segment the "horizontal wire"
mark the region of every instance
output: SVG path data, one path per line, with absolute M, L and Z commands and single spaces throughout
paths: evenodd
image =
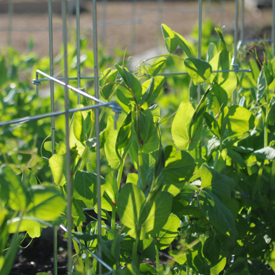
M 88 98 L 93 100 L 98 103 L 104 104 L 107 103 L 103 101 L 98 99 L 95 97 L 83 91 L 72 86 L 68 85 L 64 82 L 61 81 L 56 78 L 49 75 L 39 70 L 36 70 L 36 78 L 33 82 L 33 84 L 37 84 L 39 83 L 38 74 L 40 74 L 59 84 L 63 86 L 67 86 L 70 89 Z
M 93 256 L 91 257 L 93 257 L 99 262 L 106 267 L 109 271 L 113 272 L 114 270 L 101 259 L 95 254 L 90 251 L 86 246 L 79 241 L 79 239 L 77 239 L 77 238 L 73 236 L 72 238 L 79 244 L 83 247 L 84 247 L 87 252 Z M 66 227 L 62 225 L 60 225 L 60 228 L 66 232 L 68 231 Z
M 54 112 L 38 115 L 31 116 L 17 119 L 7 121 L 3 122 L 0 122 L 0 127 L 3 126 L 14 124 L 27 122 L 36 120 L 45 119 L 43 118 L 53 117 L 65 114 L 67 112 L 65 111 L 57 111 L 55 112 Z M 88 110 L 101 107 L 108 106 L 112 108 L 114 107 L 115 102 L 108 102 L 110 103 L 106 103 L 98 105 L 92 105 L 80 108 L 69 109 L 68 112 L 71 113 L 72 113 L 80 111 Z

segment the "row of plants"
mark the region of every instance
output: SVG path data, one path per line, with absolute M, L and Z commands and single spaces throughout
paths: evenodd
M 274 85 L 275 61 L 267 47 L 265 60 L 252 59 L 247 63 L 243 54 L 238 55 L 238 63 L 241 68 L 249 68 L 251 72 L 231 72 L 232 51 L 226 43 L 221 29 L 216 29 L 215 42 L 206 41 L 205 61 L 196 58 L 195 47 L 188 43 L 183 37 L 163 24 L 162 31 L 168 53 L 144 61 L 131 73 L 122 62 L 104 70 L 99 81 L 101 97 L 107 101 L 116 100 L 123 109 L 117 129 L 114 125 L 114 119 L 107 109 L 102 109 L 100 117 L 100 143 L 102 171 L 101 185 L 102 205 L 98 210 L 95 165 L 95 150 L 98 143 L 94 136 L 94 111 L 76 112 L 72 118 L 70 127 L 71 173 L 73 188 L 72 219 L 74 230 L 73 234 L 81 243 L 73 242 L 76 255 L 73 274 L 99 274 L 98 262 L 92 259 L 83 246 L 95 254 L 100 241 L 104 261 L 119 274 L 269 274 L 275 272 L 274 235 L 274 223 L 275 145 L 274 137 L 275 109 Z M 46 132 L 39 144 L 42 165 L 29 160 L 29 166 L 18 166 L 17 152 L 12 162 L 3 156 L 0 187 L 1 215 L 1 240 L 0 271 L 8 275 L 9 253 L 15 253 L 20 238 L 16 233 L 7 253 L 2 253 L 7 244 L 9 233 L 27 231 L 30 237 L 38 237 L 42 227 L 67 223 L 65 214 L 66 182 L 65 170 L 66 152 L 62 134 L 62 117 L 57 122 L 57 128 L 61 129 L 57 136 L 56 151 L 51 156 L 51 142 L 45 139 L 51 126 L 34 122 Z M 95 217 L 91 222 L 86 210 L 101 211 L 102 223 L 102 236 L 98 236 L 98 223 Z M 7 127 L 4 132 L 25 141 L 23 124 L 20 128 L 21 136 L 15 136 L 17 128 Z M 165 78 L 161 73 L 175 70 L 189 73 L 180 77 Z M 37 180 L 46 176 L 48 182 L 53 175 L 55 186 L 43 182 L 37 185 Z M 33 136 L 27 142 L 37 149 Z M 22 198 L 20 205 L 14 201 L 18 197 Z M 198 86 L 201 92 L 201 98 L 197 98 Z M 49 165 L 50 171 L 41 176 Z M 103 273 L 109 272 L 103 267 Z

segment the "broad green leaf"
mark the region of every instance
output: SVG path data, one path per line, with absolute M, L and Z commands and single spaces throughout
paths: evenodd
M 142 98 L 140 104 L 141 105 L 147 101 L 150 97 L 152 94 L 154 90 L 154 79 L 152 76 L 151 80 L 146 81 L 145 83 L 149 81 L 149 84 L 142 96 Z M 143 87 L 144 89 L 144 84 L 142 85 Z
M 184 61 L 185 67 L 186 65 L 187 70 L 195 85 L 197 85 L 206 81 L 210 76 L 212 72 L 212 68 L 210 64 L 204 61 L 192 57 L 190 58 L 186 58 Z
M 115 65 L 128 88 L 130 88 L 137 102 L 139 103 L 141 98 L 142 88 L 141 82 L 139 81 L 137 77 L 130 72 L 127 68 L 120 66 L 117 64 Z
M 226 265 L 227 260 L 226 257 L 223 257 L 216 265 L 211 267 L 210 270 L 210 275 L 215 275 L 220 274 L 220 271 L 221 273 Z
M 113 169 L 117 169 L 119 167 L 121 159 L 117 156 L 116 149 L 116 141 L 118 133 L 118 130 L 115 130 L 114 127 L 114 122 L 112 117 L 110 115 L 108 118 L 105 136 L 106 141 L 104 145 L 104 149 L 105 153 L 108 163 Z
M 85 203 L 86 207 L 91 208 L 96 206 L 97 204 L 97 176 L 96 174 L 84 171 L 77 171 L 74 181 L 74 187 L 73 196 L 75 199 L 83 201 Z M 103 195 L 105 188 L 104 183 L 105 185 L 105 180 L 101 176 L 101 195 Z
M 174 33 L 175 35 L 178 40 L 178 44 L 182 51 L 189 57 L 193 57 L 193 54 L 192 49 L 184 37 L 179 34 L 175 32 Z
M 236 73 L 232 72 L 231 71 L 228 75 L 228 76 L 227 80 L 221 83 L 220 82 L 221 88 L 225 90 L 228 96 L 228 98 L 232 98 L 232 94 L 233 92 L 237 87 L 237 78 Z
M 165 79 L 163 76 L 155 76 L 154 79 L 154 89 L 151 94 L 149 98 L 148 96 L 147 102 L 148 106 L 150 106 L 155 102 L 158 97 L 160 93 L 163 88 L 163 86 Z M 148 84 L 147 80 L 144 84 L 143 82 L 143 88 L 147 87 L 147 82 Z
M 117 201 L 119 193 L 118 188 L 117 181 L 113 172 L 112 170 L 111 172 L 109 172 L 105 178 L 105 191 L 113 202 L 117 203 Z
M 227 153 L 230 158 L 235 162 L 239 164 L 241 167 L 245 168 L 246 166 L 246 164 L 244 160 L 241 155 L 237 152 L 229 149 L 227 149 Z
M 220 49 L 223 50 L 221 51 L 226 50 L 226 45 L 223 35 L 222 29 L 216 28 L 215 29 L 215 30 L 219 36 L 220 40 Z
M 27 232 L 31 239 L 32 238 L 39 238 L 41 235 L 41 228 L 40 226 L 37 226 L 29 228 Z
M 154 121 L 152 113 L 150 109 L 146 109 L 148 110 L 141 110 L 140 115 L 140 122 L 139 124 L 140 136 L 142 144 L 142 151 L 145 153 L 150 153 L 158 149 L 159 145 L 159 140 L 158 129 Z M 136 130 L 137 129 L 137 125 L 135 125 Z
M 148 68 L 148 72 L 152 77 L 157 75 L 163 67 L 166 62 L 166 58 L 162 57 L 158 59 L 151 64 L 149 70 Z
M 268 67 L 265 63 L 263 63 L 263 67 L 262 68 L 264 72 L 265 77 L 267 85 L 268 86 L 272 83 L 274 79 L 273 74 L 273 70 L 270 71 Z M 267 62 L 270 64 L 270 61 Z
M 129 112 L 125 118 L 118 132 L 116 142 L 116 151 L 118 155 L 118 157 L 121 157 L 118 151 L 120 149 L 125 149 L 124 152 L 127 151 L 131 143 L 131 138 L 132 130 L 131 132 L 132 124 L 132 112 Z
M 117 70 L 112 70 L 109 68 L 102 73 L 102 75 L 99 80 L 100 92 L 103 98 L 107 100 L 109 99 L 113 91 L 114 85 L 116 84 L 113 84 L 116 80 L 118 72 Z M 109 83 L 111 84 L 108 84 Z
M 256 63 L 255 59 L 251 58 L 249 62 L 250 64 L 251 72 L 252 70 L 251 74 L 253 77 L 253 83 L 255 87 L 257 84 L 257 82 L 260 72 L 257 62 Z M 248 75 L 250 75 L 249 73 Z
M 212 60 L 217 53 L 217 49 L 216 45 L 212 42 L 211 42 L 208 47 L 207 52 L 207 54 L 206 61 L 209 62 Z
M 77 226 L 81 225 L 86 221 L 86 217 L 84 212 L 83 211 L 83 207 L 85 207 L 85 205 L 83 201 L 81 200 L 76 200 L 74 197 L 72 200 L 72 218 L 73 224 Z
M 218 239 L 214 236 L 211 236 L 205 240 L 203 247 L 203 253 L 206 258 L 210 261 L 212 265 L 214 265 L 218 262 L 221 250 L 220 247 L 220 243 Z
M 218 85 L 213 85 L 212 89 L 210 91 L 207 96 L 208 100 L 209 99 L 208 103 L 208 107 L 212 112 L 213 110 L 214 116 L 215 116 L 220 113 L 221 110 L 226 106 L 227 106 L 228 100 L 228 96 L 225 90 Z
M 208 166 L 204 164 L 203 164 L 200 169 L 201 184 L 201 188 L 206 188 L 210 190 L 220 196 L 221 199 L 226 202 L 231 200 L 231 191 L 235 185 L 235 183 L 233 179 L 227 176 L 220 173 Z
M 83 125 L 83 118 L 81 112 L 75 112 L 73 116 L 73 121 L 72 123 L 73 131 L 75 138 L 81 142 L 85 141 L 84 140 Z M 78 107 L 84 107 L 82 106 L 84 105 L 80 106 Z
M 0 60 L 0 87 L 5 84 L 8 79 L 8 67 L 7 69 L 5 62 L 5 58 L 3 54 L 2 57 Z
M 200 206 L 205 216 L 209 221 L 218 231 L 224 235 L 229 236 L 236 237 L 237 235 L 237 231 L 235 227 L 235 222 L 234 218 L 232 214 L 226 207 L 222 202 L 217 195 L 212 192 L 208 190 L 204 190 L 200 192 L 199 197 Z
M 247 260 L 248 259 L 239 257 L 236 261 L 233 262 L 233 263 L 226 272 L 225 275 L 247 275 L 252 274 L 249 271 L 247 264 Z
M 169 146 L 165 148 L 165 156 L 166 158 L 165 163 L 165 167 L 163 171 L 164 174 L 167 178 L 168 179 L 173 182 L 183 182 L 189 179 L 192 175 L 195 169 L 196 165 L 195 161 L 187 152 L 183 151 L 177 151 L 171 146 Z
M 140 270 L 142 273 L 143 274 L 149 275 L 150 274 L 157 274 L 157 270 L 151 265 L 146 263 L 141 263 L 140 266 Z
M 134 173 L 129 173 L 127 176 L 126 183 L 131 183 L 137 185 L 138 181 L 138 174 Z
M 119 194 L 117 206 L 117 211 L 120 218 L 121 223 L 129 229 L 130 230 L 126 233 L 133 237 L 133 238 L 137 238 L 136 232 L 139 221 L 141 208 L 143 204 L 145 201 L 145 197 L 142 191 L 138 186 L 131 183 L 126 183 L 122 188 Z
M 257 82 L 257 91 L 256 98 L 257 96 L 257 101 L 258 103 L 265 94 L 265 90 L 267 87 L 267 82 L 265 77 L 264 70 L 262 69 L 259 75 Z
M 32 186 L 30 190 L 32 198 L 26 210 L 26 215 L 28 216 L 47 221 L 51 221 L 57 219 L 64 210 L 67 204 L 65 199 L 62 194 L 56 186 L 52 185 L 35 185 L 37 186 Z
M 174 53 L 178 45 L 178 41 L 179 41 L 174 32 L 169 27 L 164 24 L 162 24 L 162 31 L 165 42 L 166 47 L 169 53 Z
M 179 232 L 178 231 L 179 227 L 180 229 L 180 220 L 176 215 L 172 214 L 170 214 L 168 219 L 166 223 L 162 228 L 160 231 L 156 236 L 157 243 L 157 247 L 161 250 L 162 250 L 168 247 L 177 236 Z
M 273 147 L 269 147 L 269 146 L 264 148 L 253 152 L 252 155 L 256 156 L 258 159 L 265 160 L 274 160 L 275 158 L 275 149 Z
M 8 204 L 11 209 L 21 211 L 25 211 L 28 201 L 28 193 L 25 185 L 9 166 L 5 166 L 1 172 L 0 179 L 2 181 L 1 185 L 1 192 L 4 192 L 6 195 L 7 189 L 6 191 L 4 190 L 8 187 L 9 189 L 9 199 Z
M 219 126 L 217 122 L 212 115 L 211 115 L 206 112 L 204 114 L 204 118 L 208 127 L 212 133 L 218 137 L 219 139 L 220 137 L 220 131 Z
M 66 182 L 66 155 L 63 155 L 55 154 L 49 159 L 49 163 L 54 180 L 55 184 L 59 186 L 63 186 Z
M 135 103 L 132 93 L 126 88 L 122 86 L 120 86 L 117 91 L 117 96 L 119 103 L 123 110 L 127 113 L 132 110 L 131 106 Z
M 191 141 L 191 137 L 189 135 L 189 126 L 191 122 L 192 116 L 193 118 L 194 109 L 191 104 L 192 103 L 186 102 L 182 102 L 179 107 L 172 124 L 172 134 L 175 145 L 181 150 L 187 150 Z
M 250 111 L 245 108 L 238 106 L 230 106 L 228 109 L 228 115 L 227 113 L 228 118 L 227 131 L 225 131 L 223 135 L 223 139 L 226 139 L 231 136 L 238 138 L 241 138 L 251 130 L 257 125 L 257 120 L 254 115 Z
M 150 238 L 150 234 L 157 234 L 163 227 L 167 221 L 168 217 L 171 212 L 172 204 L 172 195 L 167 192 L 163 191 L 153 199 L 152 199 L 146 207 L 145 205 L 145 209 L 141 214 L 141 215 L 139 223 L 141 227 L 140 238 L 141 240 L 146 238 Z

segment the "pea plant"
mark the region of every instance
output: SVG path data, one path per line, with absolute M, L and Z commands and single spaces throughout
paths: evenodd
M 221 29 L 216 29 L 219 40 L 217 44 L 211 42 L 208 47 L 205 61 L 196 58 L 192 47 L 181 35 L 162 24 L 163 37 L 168 53 L 145 60 L 132 72 L 122 64 L 116 64 L 115 69 L 108 68 L 103 72 L 99 81 L 101 95 L 106 101 L 117 100 L 124 111 L 117 126 L 104 108 L 101 113 L 101 127 L 100 142 L 93 138 L 94 128 L 94 113 L 90 111 L 75 112 L 70 127 L 71 174 L 73 186 L 72 218 L 75 230 L 71 233 L 81 242 L 74 242 L 76 256 L 73 274 L 99 274 L 98 262 L 91 258 L 83 246 L 95 254 L 100 241 L 103 260 L 119 274 L 272 274 L 275 270 L 274 229 L 275 139 L 274 135 L 275 113 L 274 86 L 275 62 L 268 50 L 266 58 L 260 65 L 252 58 L 247 65 L 240 55 L 238 59 L 239 66 L 251 71 L 231 71 L 231 55 Z M 66 196 L 65 144 L 60 140 L 55 147 L 55 152 L 49 159 L 49 164 L 56 187 L 43 184 L 38 187 L 32 186 L 27 175 L 23 177 L 24 188 L 14 188 L 22 195 L 28 187 L 30 197 L 23 206 L 13 206 L 13 195 L 1 196 L 2 207 L 11 214 L 8 218 L 31 216 L 33 220 L 42 218 L 33 214 L 32 210 L 36 189 L 49 188 L 43 194 L 55 192 L 60 203 Z M 163 88 L 167 83 L 164 72 L 169 69 L 171 59 L 189 74 L 178 85 L 189 91 L 174 113 L 168 112 L 157 104 L 163 95 Z M 102 208 L 97 206 L 97 190 L 95 169 L 93 163 L 95 149 L 99 144 L 103 156 L 101 162 L 108 165 L 107 174 L 101 177 Z M 0 187 L 11 195 L 14 189 L 5 184 L 15 179 L 19 186 L 20 181 L 9 167 L 5 167 Z M 63 204 L 59 203 L 60 211 L 40 222 L 42 226 L 49 221 L 66 226 L 66 217 L 62 210 Z M 102 234 L 98 237 L 98 222 L 96 218 L 88 217 L 87 209 L 102 214 Z M 43 142 L 43 150 L 51 152 L 51 142 Z M 198 102 L 194 95 L 199 87 L 202 96 Z M 32 229 L 17 225 L 16 232 Z M 2 225 L 7 227 L 6 231 L 11 230 L 3 220 Z M 108 272 L 103 265 L 103 273 Z

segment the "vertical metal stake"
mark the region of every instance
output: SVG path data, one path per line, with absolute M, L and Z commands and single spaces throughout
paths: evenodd
M 12 29 L 13 13 L 13 0 L 9 0 L 8 13 L 9 18 L 8 23 L 8 46 L 11 46 Z
M 66 138 L 66 165 L 67 197 L 67 217 L 68 239 L 68 246 L 67 250 L 68 260 L 68 274 L 72 274 L 72 220 L 71 216 L 72 208 L 72 192 L 71 173 L 70 169 L 71 165 L 70 156 L 69 131 L 69 96 L 68 89 L 67 85 L 64 86 L 65 94 L 65 116 Z M 68 71 L 67 48 L 67 0 L 62 0 L 62 12 L 63 32 L 63 36 L 64 58 L 64 82 L 68 85 Z
M 97 202 L 98 210 L 97 208 L 98 214 L 97 212 L 98 228 L 98 254 L 99 258 L 102 258 L 102 252 L 100 243 L 101 237 L 101 192 L 100 163 L 100 139 L 99 135 L 100 131 L 99 122 L 99 108 L 96 108 L 95 111 L 96 136 L 97 144 L 96 154 L 97 168 Z M 98 71 L 98 54 L 97 31 L 97 19 L 96 0 L 92 0 L 93 6 L 93 10 L 92 8 L 93 14 L 92 13 L 93 19 L 93 40 L 94 62 L 94 83 L 95 97 L 99 99 L 99 94 Z M 97 263 L 99 264 L 99 274 L 103 273 L 102 272 L 102 267 L 101 263 Z
M 135 19 L 136 21 L 136 0 L 132 0 L 131 2 L 132 2 L 131 8 L 132 6 L 131 15 L 131 54 L 134 55 L 135 53 L 135 40 L 136 32 L 135 34 L 136 29 L 135 31 L 136 24 Z
M 76 31 L 77 49 L 77 86 L 79 90 L 80 88 L 80 79 L 81 75 L 80 68 L 80 7 L 79 0 L 76 0 Z M 80 104 L 81 102 L 81 98 L 80 94 L 77 94 L 77 104 Z
M 232 64 L 231 64 L 234 69 L 238 69 L 239 67 L 237 61 L 237 53 L 238 35 L 238 27 L 239 9 L 239 2 L 240 1 L 236 0 L 235 5 L 235 21 L 234 38 L 234 56 Z M 232 104 L 235 105 L 236 105 L 237 101 L 237 86 L 236 88 L 233 92 L 232 99 Z
M 241 15 L 241 42 L 243 45 L 244 39 L 244 21 L 245 5 L 244 0 L 242 0 L 242 4 Z
M 53 55 L 53 38 L 52 17 L 52 0 L 48 0 L 48 13 L 49 33 L 49 50 L 50 70 L 50 76 L 54 76 Z M 57 251 L 58 250 L 57 237 L 57 226 L 54 226 L 53 230 L 54 232 L 53 240 L 54 246 L 54 274 L 57 275 L 58 273 Z M 52 151 L 52 155 L 54 155 L 55 149 L 55 118 L 51 116 L 51 131 Z M 54 112 L 54 83 L 51 79 L 50 84 L 50 88 L 51 108 L 51 112 Z M 54 180 L 52 176 L 52 181 L 54 184 Z
M 198 29 L 199 27 L 198 36 L 198 58 L 201 59 L 201 47 L 202 41 L 201 43 L 202 37 L 202 0 L 199 0 L 199 24 Z M 198 85 L 197 95 L 197 99 L 198 103 L 200 102 L 201 92 L 201 85 Z
M 274 58 L 274 39 L 275 23 L 275 0 L 273 0 L 272 5 L 272 44 L 271 42 L 272 50 L 272 55 Z

